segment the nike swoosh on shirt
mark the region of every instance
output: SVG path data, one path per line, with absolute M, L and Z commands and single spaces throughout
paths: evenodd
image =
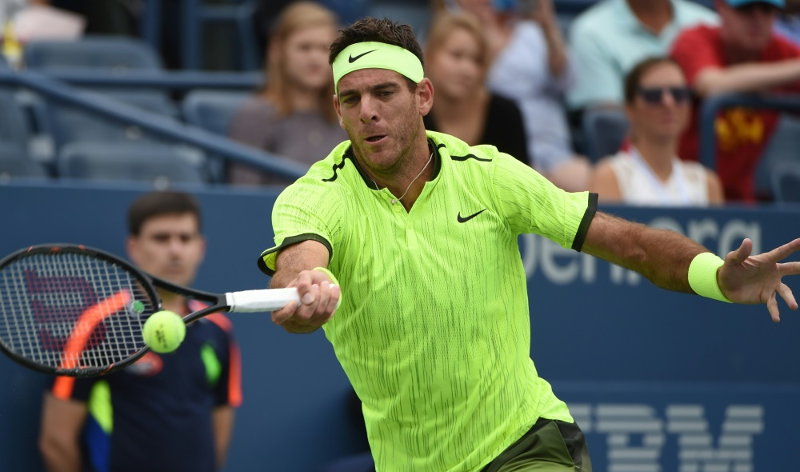
M 471 215 L 464 217 L 461 216 L 459 211 L 457 218 L 457 219 L 459 223 L 463 223 L 468 221 L 477 216 L 481 213 L 487 210 L 483 209 Z
M 377 50 L 372 50 L 365 52 L 355 56 L 354 58 L 351 53 L 348 59 L 349 63 L 353 63 L 354 62 L 365 55 L 375 51 Z

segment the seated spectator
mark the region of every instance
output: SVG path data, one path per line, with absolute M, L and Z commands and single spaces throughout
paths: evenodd
M 309 165 L 325 157 L 334 146 L 347 139 L 346 133 L 339 127 L 332 101 L 333 93 L 332 72 L 328 62 L 329 48 L 336 36 L 337 20 L 332 12 L 312 2 L 296 2 L 287 7 L 276 22 L 270 41 L 266 70 L 267 82 L 262 91 L 244 104 L 232 121 L 229 136 L 235 140 Z M 243 164 L 233 163 L 228 166 L 228 182 L 252 185 L 282 183 L 278 178 Z
M 634 67 L 626 78 L 624 87 L 625 111 L 631 125 L 630 142 L 626 149 L 612 157 L 602 160 L 596 167 L 589 190 L 598 193 L 601 201 L 646 206 L 705 206 L 711 203 L 723 203 L 721 183 L 716 175 L 698 163 L 681 161 L 676 155 L 679 138 L 689 119 L 691 92 L 680 68 L 672 59 L 659 57 L 646 59 Z
M 705 96 L 727 93 L 778 91 L 800 92 L 800 49 L 774 33 L 771 27 L 784 0 L 716 0 L 715 5 L 721 20 L 719 27 L 699 26 L 686 30 L 677 39 L 671 55 L 682 68 L 689 83 L 701 100 L 697 105 L 690 127 L 684 132 L 678 155 L 683 159 L 697 160 L 699 151 L 699 125 L 697 112 Z M 732 108 L 719 113 L 715 125 L 717 143 L 716 170 L 721 178 L 727 200 L 756 201 L 754 182 L 757 163 L 776 126 L 779 115 L 776 111 Z
M 514 9 L 514 2 L 490 2 L 479 0 L 457 0 L 457 5 L 449 8 L 465 10 L 478 18 L 488 38 L 491 63 L 487 77 L 489 90 L 516 100 L 520 108 L 525 124 L 530 159 L 537 170 L 557 185 L 569 191 L 585 190 L 591 169 L 587 159 L 575 155 L 571 146 L 571 138 L 563 104 L 563 95 L 572 83 L 572 72 L 560 28 L 553 10 L 552 0 L 538 0 L 532 12 Z
M 448 133 L 461 139 L 471 145 L 489 144 L 529 165 L 526 134 L 521 113 L 514 101 L 488 91 L 484 83 L 488 65 L 488 45 L 480 24 L 473 16 L 466 13 L 442 13 L 435 18 L 428 33 L 428 40 L 425 51 L 426 75 L 432 82 L 436 91 L 434 106 L 424 120 L 426 129 Z
M 690 0 L 603 0 L 578 16 L 570 27 L 570 42 L 575 64 L 576 83 L 568 95 L 568 106 L 575 111 L 591 107 L 622 106 L 623 100 L 620 85 L 633 66 L 645 58 L 668 54 L 674 40 L 682 29 L 701 23 L 717 23 L 717 17 L 714 12 Z
M 800 0 L 786 0 L 786 4 L 784 10 L 779 15 L 774 25 L 776 33 L 796 45 L 800 46 Z

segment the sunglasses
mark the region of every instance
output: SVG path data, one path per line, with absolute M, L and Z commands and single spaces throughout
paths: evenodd
M 692 97 L 692 92 L 690 88 L 683 86 L 677 86 L 675 87 L 653 87 L 649 88 L 643 87 L 638 87 L 638 95 L 647 103 L 653 105 L 661 104 L 663 100 L 664 94 L 669 94 L 676 103 L 680 104 L 690 100 Z

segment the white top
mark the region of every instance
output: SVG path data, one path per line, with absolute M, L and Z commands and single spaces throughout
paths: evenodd
M 609 162 L 617 180 L 623 202 L 628 205 L 643 206 L 708 206 L 707 170 L 700 163 L 681 161 L 678 157 L 673 158 L 673 170 L 669 178 L 665 183 L 659 180 L 651 168 L 639 155 L 635 148 L 631 147 L 630 151 L 622 151 L 610 158 Z
M 568 64 L 559 76 L 554 76 L 549 72 L 547 43 L 543 32 L 539 24 L 533 21 L 519 21 L 515 26 L 508 43 L 493 61 L 487 76 L 487 85 L 494 92 L 515 100 L 519 106 L 523 116 L 528 142 L 529 155 L 534 168 L 542 172 L 549 172 L 563 162 L 572 156 L 571 139 L 563 103 L 563 95 L 569 88 L 574 80 L 569 55 L 567 59 Z

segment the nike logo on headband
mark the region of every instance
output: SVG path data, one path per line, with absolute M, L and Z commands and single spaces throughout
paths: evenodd
M 368 51 L 358 55 L 354 57 L 351 54 L 348 59 L 349 63 L 352 63 L 356 61 L 365 55 L 375 51 L 377 50 L 375 49 Z

